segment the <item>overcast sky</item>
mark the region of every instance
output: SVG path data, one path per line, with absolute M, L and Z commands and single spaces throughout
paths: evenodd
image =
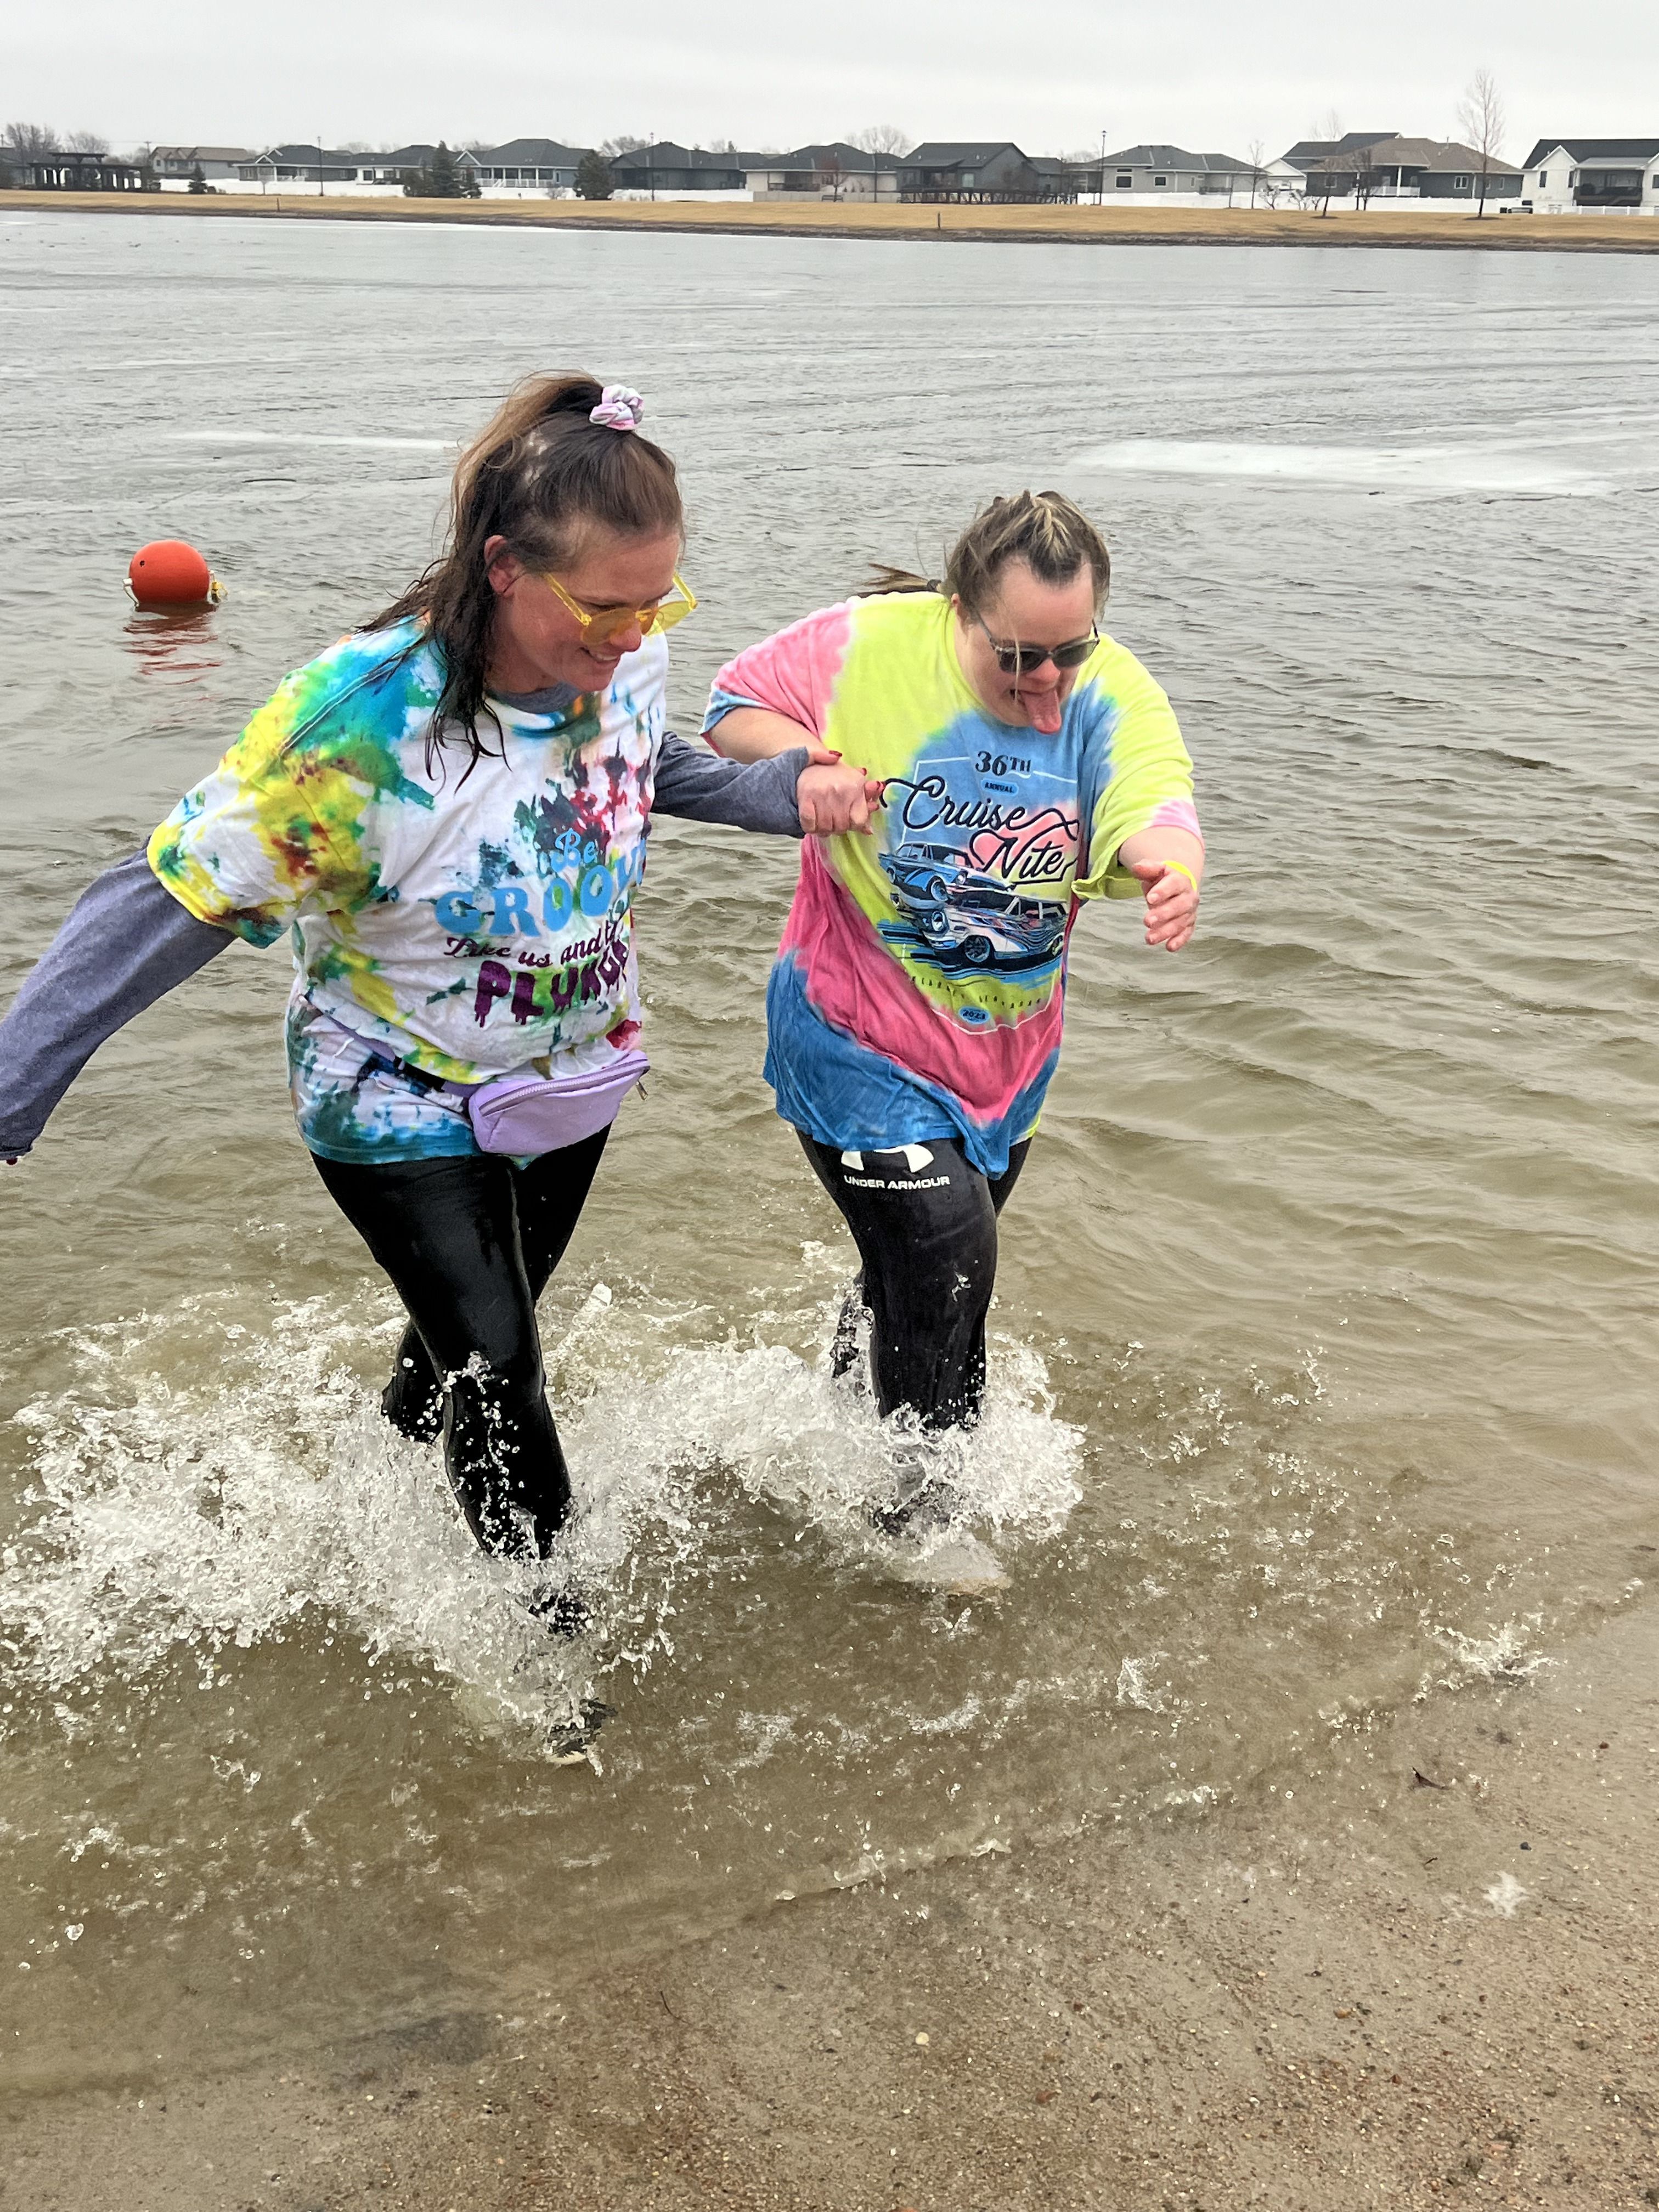
M 1542 135 L 1659 134 L 1659 9 L 1626 0 L 1567 8 L 1548 0 L 624 0 L 577 8 L 550 0 L 281 0 L 265 6 L 207 0 L 4 0 L 4 119 L 99 131 L 114 143 L 207 143 L 489 141 L 533 134 L 589 145 L 617 133 L 783 148 L 890 121 L 919 138 L 1012 138 L 1030 152 L 1068 152 L 1154 140 L 1245 157 L 1259 139 L 1271 157 L 1335 111 L 1346 127 L 1451 135 L 1460 94 L 1477 67 L 1491 68 L 1505 98 L 1512 159 Z

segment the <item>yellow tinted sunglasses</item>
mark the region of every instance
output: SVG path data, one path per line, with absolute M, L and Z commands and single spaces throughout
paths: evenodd
M 690 616 L 699 603 L 677 570 L 672 576 L 677 595 L 645 606 L 613 608 L 596 611 L 585 608 L 550 574 L 543 573 L 542 579 L 582 628 L 585 644 L 605 641 L 637 623 L 644 636 L 665 632 Z

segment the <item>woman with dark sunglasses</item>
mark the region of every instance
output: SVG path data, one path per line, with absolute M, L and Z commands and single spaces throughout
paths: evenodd
M 226 756 L 134 855 L 90 886 L 0 1024 L 0 1158 L 22 1156 L 92 1051 L 119 1026 L 240 938 L 259 947 L 292 935 L 295 969 L 288 1015 L 289 1071 L 299 1129 L 325 1183 L 392 1280 L 410 1316 L 381 1407 L 404 1435 L 444 1441 L 447 1471 L 467 1523 L 489 1552 L 544 1559 L 571 1507 L 570 1481 L 544 1390 L 535 1304 L 574 1230 L 617 1111 L 644 1070 L 631 908 L 653 810 L 786 836 L 855 827 L 866 818 L 866 780 L 804 737 L 757 768 L 724 763 L 665 731 L 666 631 L 696 605 L 679 575 L 684 524 L 674 463 L 639 432 L 639 395 L 580 375 L 533 380 L 514 395 L 460 459 L 446 550 L 388 611 L 287 678 Z M 542 1595 L 552 1626 L 580 1625 L 551 1582 Z
M 868 1313 L 875 1400 L 909 1437 L 894 1495 L 873 1516 L 921 1579 L 981 1588 L 1001 1578 L 993 1556 L 951 1523 L 957 1501 L 927 1437 L 973 1425 L 980 1411 L 1000 1214 L 1022 1168 L 1060 1047 L 1066 946 L 1082 899 L 1141 896 L 1147 944 L 1178 951 L 1194 933 L 1203 860 L 1188 755 L 1166 696 L 1133 656 L 1097 629 L 1110 574 L 1106 546 L 1080 510 L 1058 493 L 995 500 L 955 544 L 942 586 L 885 569 L 875 592 L 814 615 L 739 655 L 715 679 L 705 732 L 727 757 L 753 763 L 817 740 L 880 783 L 871 831 L 809 843 L 769 993 L 768 1078 L 818 1178 L 847 1219 L 862 1263 L 836 1339 L 837 1372 L 857 1359 L 861 1309 Z

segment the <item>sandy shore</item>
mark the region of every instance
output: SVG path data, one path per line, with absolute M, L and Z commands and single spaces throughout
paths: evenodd
M 1406 215 L 1375 211 L 1316 214 L 1292 210 L 1068 206 L 897 206 L 813 202 L 797 208 L 773 203 L 471 201 L 326 198 L 293 192 L 242 195 L 9 192 L 0 196 L 0 208 L 35 211 L 199 218 L 251 216 L 278 219 L 459 223 L 492 227 L 607 228 L 830 237 L 1128 245 L 1252 245 L 1622 252 L 1659 252 L 1659 218 L 1609 216 L 1478 216 L 1464 210 Z
M 0 2204 L 68 2212 L 337 2212 L 369 2204 L 421 2212 L 503 2208 L 791 2208 L 791 2212 L 1328 2212 L 1461 2203 L 1604 2208 L 1659 2203 L 1659 1858 L 1654 1847 L 1659 1608 L 1624 1614 L 1537 1676 L 1438 1698 L 1385 1729 L 1341 1739 L 1323 1776 L 1206 1814 L 1082 1836 L 775 1910 L 758 1923 L 570 1983 L 519 2014 L 456 2014 L 228 2080 L 162 2083 L 0 2110 Z

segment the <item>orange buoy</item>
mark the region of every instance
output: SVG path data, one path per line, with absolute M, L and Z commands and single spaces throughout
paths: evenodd
M 127 589 L 138 606 L 197 606 L 217 603 L 224 589 L 212 574 L 204 557 L 198 550 L 181 540 L 160 540 L 144 545 L 132 557 L 128 569 Z

